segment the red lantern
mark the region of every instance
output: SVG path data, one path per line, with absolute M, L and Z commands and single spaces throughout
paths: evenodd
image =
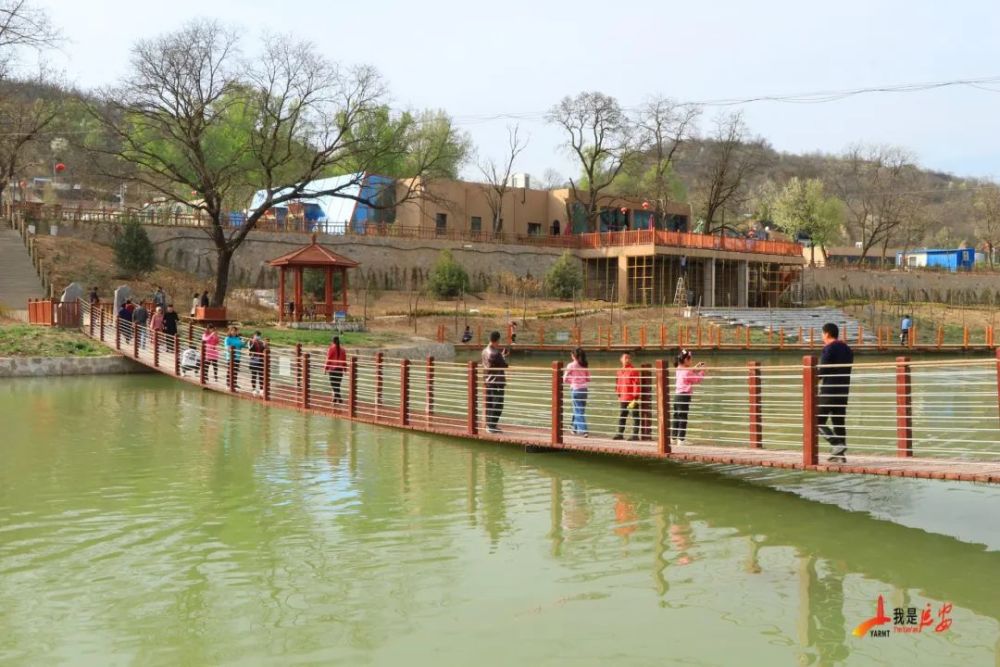
M 650 206 L 649 202 L 647 201 L 643 201 L 642 203 L 642 207 L 644 210 L 648 210 Z
M 66 168 L 66 164 L 60 162 L 55 164 L 55 168 L 54 166 L 56 172 L 59 173 L 63 172 Z

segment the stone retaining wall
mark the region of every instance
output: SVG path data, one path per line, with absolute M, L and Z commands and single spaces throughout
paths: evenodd
M 40 377 L 86 375 L 123 374 L 153 372 L 149 369 L 125 357 L 115 356 L 106 356 L 102 357 L 0 357 L 0 377 Z
M 902 271 L 825 267 L 804 270 L 804 295 L 807 302 L 818 303 L 831 301 L 840 302 L 856 300 L 900 300 L 904 302 L 931 302 L 958 305 L 972 305 L 977 304 L 1000 305 L 1000 274 L 992 274 L 983 272 L 953 273 L 925 270 Z

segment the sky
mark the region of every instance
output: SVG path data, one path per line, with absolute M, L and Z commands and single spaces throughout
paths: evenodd
M 131 0 L 36 0 L 69 40 L 49 61 L 68 79 L 84 90 L 110 85 L 127 72 L 133 43 L 180 27 L 190 18 L 213 17 L 244 31 L 248 53 L 265 30 L 311 41 L 320 52 L 335 62 L 375 65 L 387 82 L 394 108 L 444 108 L 470 135 L 481 157 L 504 158 L 508 125 L 517 122 L 530 141 L 514 168 L 539 178 L 549 168 L 566 177 L 578 172 L 561 146 L 560 129 L 544 123 L 544 112 L 565 96 L 592 89 L 616 97 L 624 107 L 635 107 L 654 94 L 688 102 L 1000 76 L 1000 3 L 985 0 L 949 2 L 874 0 L 815 3 L 782 0 L 681 2 L 674 0 L 483 2 L 440 0 L 396 2 L 194 0 L 148 3 Z M 923 167 L 964 176 L 1000 178 L 1000 81 L 989 91 L 966 86 L 918 92 L 869 94 L 822 104 L 760 102 L 740 106 L 751 129 L 781 151 L 839 153 L 858 141 L 908 147 Z M 709 107 L 703 126 L 722 109 Z M 520 120 L 483 118 L 516 113 Z

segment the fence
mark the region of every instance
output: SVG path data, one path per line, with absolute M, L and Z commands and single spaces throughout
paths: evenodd
M 49 299 L 29 299 L 27 306 L 29 324 L 33 324 L 45 326 L 55 326 L 63 328 L 79 328 L 82 322 L 81 315 L 81 302 L 60 302 Z
M 717 250 L 744 253 L 777 255 L 802 259 L 802 248 L 799 244 L 780 241 L 768 241 L 662 230 L 645 230 L 555 235 L 516 234 L 439 229 L 422 226 L 405 226 L 382 223 L 369 223 L 357 230 L 348 224 L 333 230 L 329 223 L 319 223 L 298 218 L 277 219 L 266 217 L 256 223 L 255 231 L 278 233 L 301 233 L 330 232 L 349 237 L 398 238 L 421 240 L 441 240 L 474 243 L 531 245 L 579 250 L 640 245 L 656 245 L 668 247 Z M 53 221 L 77 223 L 120 222 L 130 218 L 149 225 L 193 227 L 211 226 L 211 219 L 202 212 L 182 213 L 149 209 L 96 209 L 34 206 L 23 210 L 28 217 Z M 243 218 L 227 216 L 223 223 L 226 228 L 240 225 Z
M 531 329 L 524 327 L 518 328 L 516 344 L 522 349 L 545 350 L 563 350 L 578 346 L 598 350 L 670 350 L 681 347 L 697 350 L 821 350 L 823 345 L 821 327 L 767 328 L 763 329 L 744 326 L 726 327 L 698 319 L 692 323 L 678 323 L 654 325 L 620 325 L 592 324 L 586 327 L 571 325 L 558 326 L 557 320 L 537 320 Z M 888 325 L 867 329 L 862 325 L 840 324 L 841 332 L 851 332 L 843 338 L 855 349 L 879 352 L 915 350 L 932 351 L 991 349 L 996 346 L 995 328 L 989 325 L 977 330 L 965 325 L 948 330 L 948 335 L 957 342 L 946 342 L 946 330 L 943 324 L 931 329 L 912 327 L 905 338 Z M 471 349 L 485 346 L 489 331 L 478 325 L 472 331 L 472 341 L 461 342 L 461 331 L 450 337 L 448 325 L 438 324 L 435 335 L 438 342 L 454 342 L 457 347 Z M 504 339 L 510 341 L 510 332 Z
M 514 366 L 506 370 L 501 409 L 496 413 L 496 390 L 477 363 L 387 359 L 380 353 L 354 352 L 341 369 L 326 364 L 325 352 L 274 346 L 261 353 L 222 348 L 202 327 L 190 323 L 174 337 L 120 320 L 82 303 L 84 333 L 146 364 L 214 390 L 242 394 L 256 400 L 372 423 L 452 435 L 492 438 L 543 447 L 585 449 L 653 457 L 692 451 L 757 452 L 808 467 L 819 464 L 819 438 L 822 407 L 815 356 L 805 356 L 801 364 L 763 366 L 753 361 L 745 365 L 712 367 L 695 390 L 684 435 L 671 386 L 670 367 L 662 361 L 638 368 L 639 388 L 634 401 L 621 401 L 615 391 L 616 369 L 593 369 L 584 404 L 565 387 L 561 362 L 546 367 Z M 846 421 L 850 453 L 878 462 L 922 460 L 946 471 L 977 463 L 996 476 L 1000 412 L 1000 351 L 996 360 L 914 361 L 902 356 L 894 362 L 854 363 Z

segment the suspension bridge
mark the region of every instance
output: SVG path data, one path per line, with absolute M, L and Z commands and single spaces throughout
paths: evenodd
M 571 431 L 569 389 L 563 382 L 563 364 L 555 361 L 548 367 L 514 365 L 506 370 L 505 402 L 497 434 L 486 430 L 483 370 L 474 362 L 391 359 L 380 353 L 350 352 L 343 375 L 342 402 L 335 399 L 325 367 L 326 352 L 274 346 L 256 356 L 206 348 L 202 328 L 189 322 L 175 337 L 116 319 L 111 313 L 82 303 L 52 305 L 74 310 L 59 317 L 77 322 L 88 337 L 157 371 L 188 383 L 248 400 L 370 424 L 540 450 L 566 450 L 627 457 L 843 473 L 1000 483 L 1000 358 L 916 361 L 900 356 L 895 361 L 854 363 L 847 423 L 849 448 L 846 463 L 827 463 L 817 425 L 817 368 L 815 356 L 805 355 L 800 363 L 772 365 L 749 364 L 708 368 L 704 382 L 696 387 L 684 442 L 671 438 L 671 368 L 663 361 L 639 366 L 639 404 L 625 431 L 626 440 L 617 440 L 620 405 L 615 390 L 616 369 L 592 368 L 586 412 L 587 436 Z M 195 349 L 202 361 L 218 356 L 217 369 L 206 362 L 188 370 L 180 361 L 186 349 Z

